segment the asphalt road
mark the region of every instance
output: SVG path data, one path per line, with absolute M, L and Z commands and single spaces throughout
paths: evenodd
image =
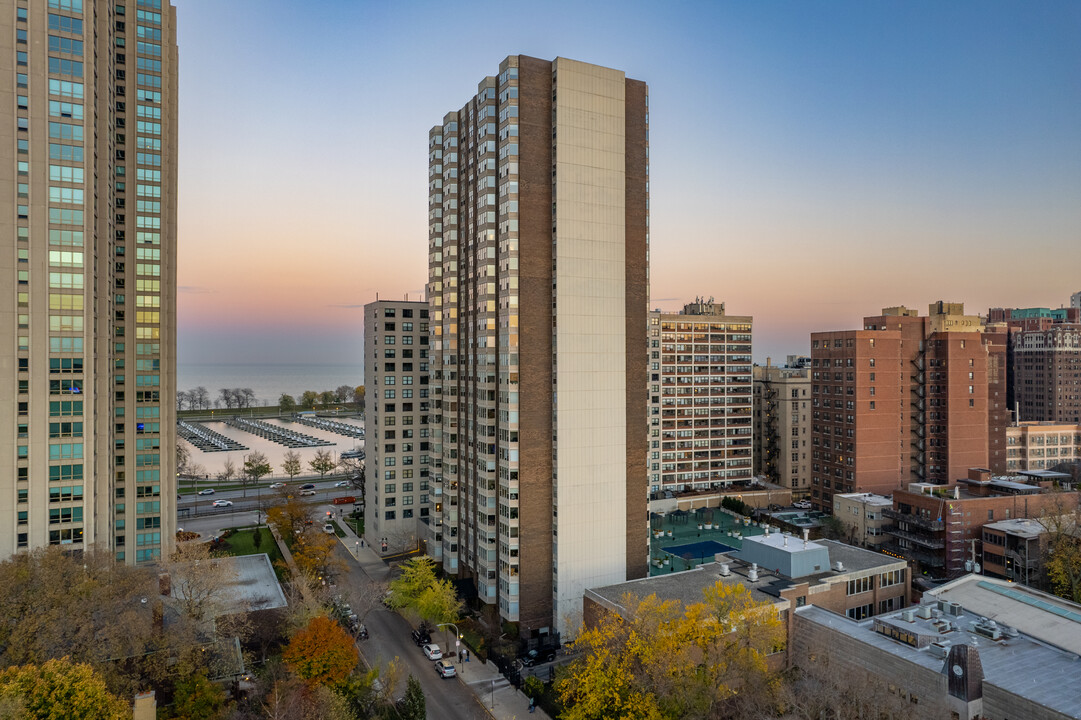
M 480 705 L 475 695 L 455 678 L 442 678 L 437 675 L 432 661 L 427 660 L 420 649 L 413 643 L 410 635 L 412 628 L 402 616 L 379 605 L 362 620 L 369 630 L 369 639 L 359 643 L 361 652 L 370 665 L 385 668 L 388 662 L 398 657 L 404 675 L 395 693 L 398 698 L 405 693 L 406 672 L 417 678 L 425 693 L 428 717 L 440 720 L 490 720 L 490 715 Z M 339 584 L 350 585 L 359 593 L 369 575 L 340 544 L 336 551 L 349 570 L 338 579 Z M 376 580 L 385 580 L 389 572 L 381 564 L 369 567 Z M 433 638 L 445 650 L 445 634 L 437 633 Z
M 232 490 L 216 492 L 212 495 L 185 494 L 178 502 L 178 509 L 182 511 L 181 516 L 192 517 L 208 512 L 220 512 L 223 508 L 214 508 L 213 503 L 217 500 L 228 500 L 234 503 L 229 509 L 237 512 L 264 509 L 268 502 L 273 504 L 280 496 L 284 489 L 270 489 L 266 484 L 239 490 Z M 357 496 L 358 491 L 352 487 L 334 487 L 340 478 L 324 481 L 309 481 L 293 483 L 289 488 L 295 496 L 300 490 L 300 485 L 312 482 L 316 487 L 314 496 L 302 496 L 300 500 L 315 503 L 328 503 L 335 497 Z M 348 507 L 351 511 L 351 505 L 344 505 Z

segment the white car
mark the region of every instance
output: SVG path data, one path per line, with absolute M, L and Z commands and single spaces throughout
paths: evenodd
M 349 487 L 350 485 L 349 481 L 340 481 L 335 483 L 334 487 L 337 488 Z
M 448 678 L 456 676 L 456 669 L 452 661 L 446 660 L 441 660 L 435 663 L 435 667 L 438 674 L 443 678 Z
M 329 523 L 325 523 L 323 527 L 323 532 L 331 535 L 335 534 L 335 531 L 333 525 Z
M 281 489 L 286 487 L 286 484 L 281 482 L 276 482 L 268 486 L 271 489 Z
M 213 507 L 231 507 L 233 504 L 233 502 L 229 500 L 225 500 L 219 499 L 220 500 L 215 500 L 212 504 Z
M 299 496 L 315 496 L 317 491 L 309 489 L 299 490 Z
M 433 643 L 422 645 L 422 650 L 427 659 L 432 660 L 438 660 L 442 659 L 443 655 L 439 646 Z
M 216 491 L 212 488 L 208 488 L 206 489 L 198 491 L 198 495 L 204 496 L 207 495 L 213 495 Z
M 804 500 L 793 503 L 793 507 L 800 509 L 811 509 L 812 505 L 809 501 Z

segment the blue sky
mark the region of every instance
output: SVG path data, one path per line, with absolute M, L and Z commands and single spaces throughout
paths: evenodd
M 809 331 L 857 327 L 861 317 L 898 303 L 920 308 L 937 299 L 963 301 L 973 313 L 994 306 L 1059 306 L 1081 283 L 1081 3 L 925 2 L 502 3 L 496 4 L 254 0 L 177 0 L 181 65 L 180 216 L 180 360 L 297 362 L 318 353 L 328 362 L 346 362 L 360 354 L 362 303 L 422 291 L 426 270 L 426 132 L 446 111 L 460 107 L 506 55 L 563 56 L 618 68 L 650 85 L 652 305 L 672 309 L 699 294 L 717 296 L 732 313 L 755 315 L 755 359 L 807 351 Z

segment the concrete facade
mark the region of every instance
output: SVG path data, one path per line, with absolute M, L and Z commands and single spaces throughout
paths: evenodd
M 67 3 L 10 0 L 0 15 L 0 55 L 10 60 L 12 71 L 0 74 L 0 94 L 8 100 L 0 141 L 12 154 L 0 166 L 0 185 L 8 189 L 10 200 L 0 206 L 0 284 L 9 295 L 0 318 L 0 378 L 8 390 L 0 396 L 0 558 L 54 544 L 75 551 L 94 545 L 112 550 L 117 560 L 131 564 L 155 562 L 171 549 L 175 535 L 176 461 L 175 441 L 177 64 L 175 8 L 161 0 L 124 4 L 95 0 Z
M 476 96 L 429 132 L 429 301 L 432 313 L 433 452 L 432 482 L 445 499 L 440 512 L 433 512 L 430 538 L 441 537 L 443 570 L 475 582 L 479 599 L 505 620 L 519 622 L 525 634 L 557 629 L 572 634 L 580 620 L 583 589 L 646 574 L 648 554 L 646 516 L 646 333 L 648 233 L 647 164 L 648 95 L 644 83 L 626 78 L 622 72 L 561 58 L 551 61 L 512 55 L 501 63 L 498 76 L 482 79 Z
M 753 368 L 754 436 L 754 471 L 756 475 L 764 475 L 769 482 L 791 488 L 794 499 L 801 499 L 810 495 L 811 475 L 811 451 L 810 447 L 811 415 L 811 390 L 810 363 L 789 363 L 782 367 L 773 366 L 767 357 L 767 365 Z
M 650 370 L 650 428 L 649 475 L 651 492 L 725 488 L 734 483 L 745 483 L 753 477 L 752 372 L 751 359 L 753 318 L 726 314 L 724 304 L 701 298 L 678 313 L 649 312 Z
M 1081 425 L 1074 423 L 1024 422 L 1010 425 L 1006 430 L 1007 456 L 1007 472 L 1014 472 L 1050 469 L 1059 465 L 1081 461 Z
M 883 510 L 892 509 L 893 505 L 891 498 L 871 493 L 848 493 L 833 495 L 833 515 L 847 526 L 850 541 L 861 546 L 876 549 L 888 540 L 887 529 L 892 523 Z
M 428 422 L 430 407 L 429 307 L 426 302 L 377 300 L 364 306 L 364 363 L 366 375 L 365 438 L 365 538 L 370 545 L 381 548 L 382 541 L 387 541 L 387 552 L 399 552 L 416 547 L 420 539 L 428 540 L 429 555 L 437 559 L 441 557 L 441 537 L 429 538 L 429 519 L 433 502 L 441 509 L 442 495 L 430 488 L 430 428 Z

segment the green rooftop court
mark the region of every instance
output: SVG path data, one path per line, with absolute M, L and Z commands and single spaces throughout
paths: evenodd
M 763 528 L 750 519 L 721 508 L 701 508 L 691 511 L 678 510 L 664 514 L 650 513 L 650 574 L 657 575 L 687 570 L 701 564 L 714 562 L 716 553 L 742 549 L 742 537 L 764 534 Z

